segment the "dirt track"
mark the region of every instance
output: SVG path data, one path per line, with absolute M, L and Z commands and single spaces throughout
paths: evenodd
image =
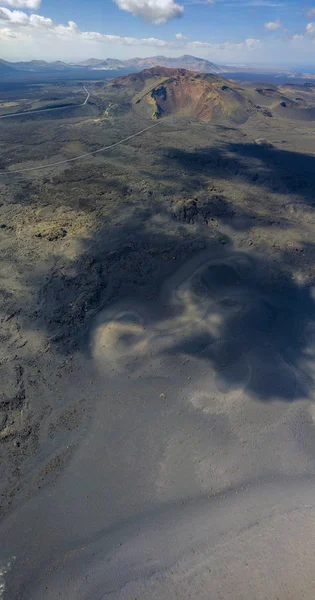
M 314 474 L 314 328 L 315 322 L 314 171 L 313 138 L 306 123 L 255 117 L 241 127 L 226 123 L 168 122 L 142 136 L 130 137 L 140 129 L 137 118 L 98 116 L 90 106 L 89 118 L 66 116 L 61 123 L 48 116 L 37 124 L 42 143 L 36 146 L 33 122 L 13 127 L 7 121 L 2 131 L 7 150 L 4 169 L 28 168 L 39 160 L 67 160 L 95 145 L 125 137 L 129 142 L 79 164 L 61 165 L 52 173 L 20 173 L 1 180 L 0 228 L 2 292 L 0 452 L 1 456 L 1 564 L 0 589 L 4 600 L 66 598 L 145 599 L 179 597 L 250 599 L 313 599 L 314 504 L 312 490 Z M 28 152 L 26 165 L 20 148 Z

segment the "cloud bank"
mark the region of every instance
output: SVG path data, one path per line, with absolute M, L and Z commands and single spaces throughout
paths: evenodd
M 73 20 L 66 23 L 56 23 L 49 17 L 3 5 L 0 9 L 0 27 L 1 57 L 8 60 L 24 60 L 38 58 L 49 60 L 83 60 L 92 56 L 103 58 L 110 56 L 123 59 L 135 56 L 148 56 L 157 54 L 157 48 L 169 56 L 178 56 L 182 54 L 196 55 L 221 64 L 262 62 L 262 56 L 265 64 L 274 63 L 275 59 L 288 63 L 290 55 L 295 64 L 309 58 L 315 39 L 315 23 L 309 22 L 303 32 L 298 32 L 294 35 L 266 41 L 252 37 L 236 42 L 232 41 L 214 42 L 202 40 L 192 40 L 181 33 L 173 34 L 170 39 L 159 37 L 136 37 L 81 30 Z M 7 0 L 11 2 L 33 2 L 36 0 Z M 160 13 L 158 18 L 162 18 Z
M 24 8 L 32 10 L 36 10 L 40 7 L 41 3 L 41 0 L 2 0 L 4 5 L 6 5 L 15 8 Z
M 51 44 L 53 36 L 59 38 L 60 42 L 64 41 L 73 42 L 77 41 L 84 42 L 95 42 L 99 44 L 116 44 L 127 46 L 148 46 L 152 48 L 165 48 L 176 51 L 182 50 L 191 51 L 198 49 L 206 49 L 212 52 L 234 52 L 243 49 L 251 50 L 257 47 L 260 43 L 258 39 L 249 38 L 244 41 L 239 43 L 225 42 L 221 44 L 216 44 L 203 41 L 190 41 L 182 33 L 176 34 L 176 41 L 169 41 L 153 37 L 147 38 L 139 38 L 100 33 L 91 31 L 81 31 L 74 21 L 69 21 L 66 25 L 53 23 L 52 19 L 40 15 L 27 13 L 2 7 L 0 10 L 0 20 L 5 26 L 0 29 L 0 38 L 5 39 L 11 38 L 30 39 L 35 40 L 38 38 Z

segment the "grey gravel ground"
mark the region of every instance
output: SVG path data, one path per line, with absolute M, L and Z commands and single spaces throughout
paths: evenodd
M 314 136 L 309 122 L 281 117 L 256 116 L 240 127 L 226 123 L 206 124 L 174 118 L 102 156 L 53 171 L 0 177 L 1 310 L 0 481 L 1 500 L 0 593 L 4 600 L 94 599 L 131 600 L 180 598 L 314 600 L 314 487 L 315 464 L 314 409 L 315 254 L 314 239 Z M 71 156 L 118 140 L 150 124 L 128 116 L 100 117 L 99 108 L 86 106 L 87 115 L 44 117 L 19 125 L 6 122 L 1 132 L 5 169 Z M 21 155 L 29 147 L 27 161 Z

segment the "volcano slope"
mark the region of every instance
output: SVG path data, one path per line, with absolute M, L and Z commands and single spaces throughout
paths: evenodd
M 199 119 L 182 106 L 166 117 L 157 119 L 146 95 L 166 83 L 150 71 L 135 82 L 89 83 L 90 98 L 87 106 L 72 114 L 70 109 L 1 121 L 0 225 L 1 263 L 1 341 L 0 451 L 1 455 L 0 592 L 4 600 L 107 598 L 111 600 L 189 598 L 313 600 L 315 434 L 314 430 L 315 324 L 315 176 L 314 135 L 308 119 L 314 100 L 313 88 L 288 86 L 261 93 L 262 87 L 222 83 L 242 96 L 245 120 L 241 124 L 227 111 L 213 112 L 210 120 Z M 156 122 L 158 126 L 106 152 L 52 168 L 14 173 L 18 169 L 41 166 L 108 146 Z M 2 92 L 3 102 L 21 103 L 35 89 Z M 306 118 L 297 117 L 278 103 L 291 101 Z M 50 86 L 48 95 L 62 97 L 63 88 Z
M 172 115 L 178 117 L 186 117 L 207 122 L 218 122 L 227 121 L 241 124 L 247 121 L 249 117 L 260 113 L 264 116 L 306 121 L 311 121 L 315 119 L 315 105 L 314 90 L 312 86 L 308 84 L 301 86 L 291 84 L 269 87 L 254 86 L 246 83 L 242 85 L 214 74 L 193 72 L 180 68 L 174 69 L 158 66 L 136 73 L 114 79 L 107 88 L 124 94 L 128 98 L 133 110 L 141 116 L 157 119 Z
M 138 92 L 133 99 L 134 108 L 141 114 L 158 118 L 170 115 L 187 116 L 207 122 L 211 120 L 227 118 L 239 122 L 244 122 L 255 108 L 247 97 L 246 91 L 233 82 L 228 81 L 216 75 L 191 72 L 184 69 L 170 69 L 162 67 L 155 67 L 136 74 L 119 78 L 113 81 L 111 85 L 117 88 L 124 88 Z

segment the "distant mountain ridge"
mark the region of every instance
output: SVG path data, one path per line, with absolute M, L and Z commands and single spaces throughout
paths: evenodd
M 15 62 L 11 62 L 0 59 L 0 75 L 3 71 L 3 73 L 8 72 L 8 68 L 11 72 L 22 71 L 32 71 L 30 72 L 53 70 L 65 70 L 73 67 L 73 65 L 68 64 L 61 61 L 57 61 L 49 62 L 43 60 L 21 61 Z
M 14 67 L 9 63 L 8 62 L 1 59 L 0 60 L 0 75 L 4 75 L 12 73 L 16 72 L 15 71 Z
M 9 73 L 9 68 L 13 74 L 16 71 L 42 72 L 55 71 L 77 70 L 79 73 L 81 69 L 96 70 L 131 70 L 140 71 L 144 69 L 159 66 L 170 68 L 184 68 L 190 71 L 218 73 L 222 73 L 226 71 L 227 67 L 219 66 L 207 60 L 189 55 L 184 55 L 176 58 L 161 56 L 142 58 L 137 57 L 126 60 L 122 60 L 110 58 L 102 59 L 91 58 L 82 62 L 74 63 L 66 63 L 62 61 L 57 61 L 49 62 L 41 60 L 11 62 L 0 59 L 0 73 Z
M 125 66 L 129 67 L 133 67 L 140 70 L 157 66 L 172 68 L 183 68 L 189 71 L 220 73 L 224 71 L 225 68 L 217 65 L 205 59 L 200 58 L 188 55 L 184 55 L 176 58 L 171 57 L 159 56 L 144 58 L 135 58 L 124 61 Z

